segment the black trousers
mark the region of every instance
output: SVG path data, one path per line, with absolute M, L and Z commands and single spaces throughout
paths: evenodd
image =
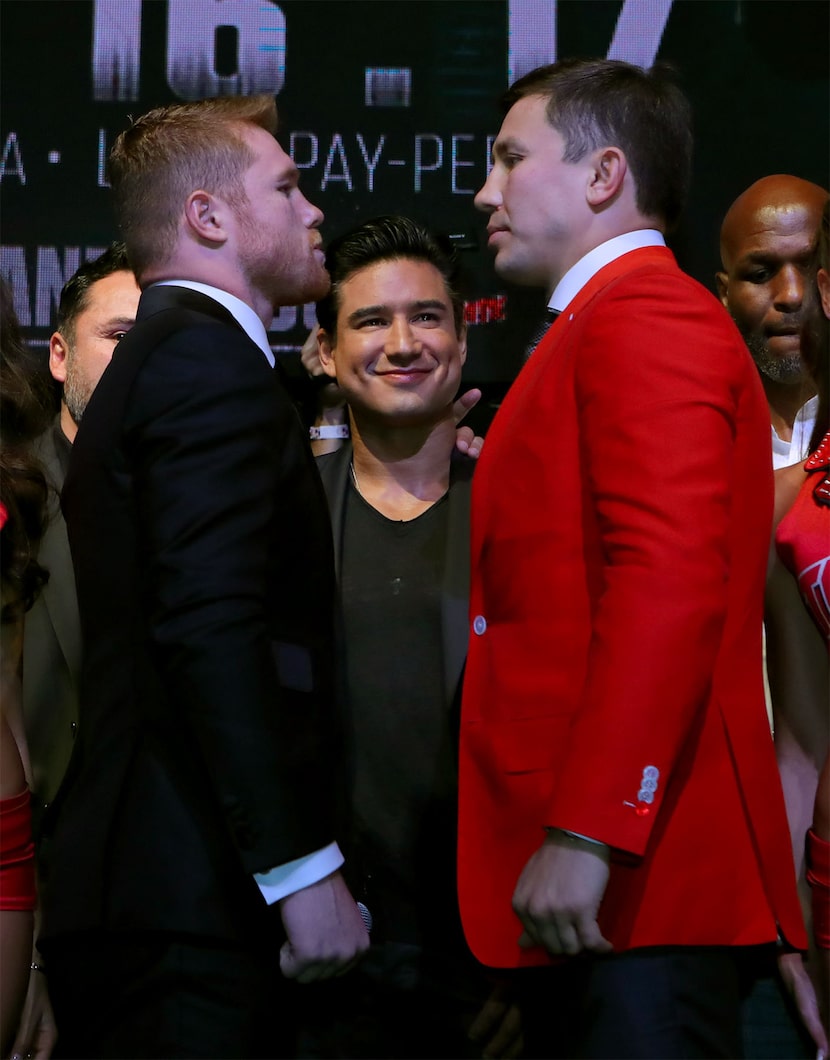
M 522 971 L 518 978 L 525 1033 L 525 1056 L 529 1058 L 594 1058 L 598 1060 L 674 1060 L 678 1058 L 738 1058 L 743 1057 L 740 1022 L 741 956 L 730 948 L 660 947 L 600 957 L 581 955 L 553 967 Z
M 288 1057 L 294 1055 L 293 1023 L 285 983 L 278 969 L 279 952 L 264 945 L 262 954 L 178 936 L 81 934 L 52 941 L 43 949 L 49 987 L 59 1035 L 55 1058 L 166 1058 L 239 1058 Z
M 301 1060 L 465 1060 L 482 1057 L 481 1047 L 470 1041 L 467 1031 L 493 989 L 484 971 L 467 952 L 437 953 L 423 950 L 420 946 L 398 943 L 374 944 L 359 966 L 342 977 L 308 988 L 296 986 L 293 991 L 300 1023 L 297 1056 Z

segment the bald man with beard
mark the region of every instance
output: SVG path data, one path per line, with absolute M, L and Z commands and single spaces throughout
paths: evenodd
M 745 190 L 730 207 L 723 221 L 720 247 L 723 271 L 717 273 L 718 294 L 735 321 L 757 365 L 770 408 L 774 468 L 783 467 L 805 458 L 816 411 L 815 387 L 805 371 L 801 356 L 801 338 L 818 306 L 807 278 L 820 217 L 828 192 L 819 186 L 795 176 L 778 174 L 762 178 Z

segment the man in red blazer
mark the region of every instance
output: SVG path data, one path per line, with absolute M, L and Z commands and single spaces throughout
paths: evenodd
M 558 316 L 514 383 L 490 429 L 472 492 L 471 643 L 465 679 L 460 750 L 459 893 L 466 936 L 475 955 L 489 966 L 548 968 L 528 974 L 528 1056 L 740 1056 L 738 961 L 743 948 L 771 944 L 779 934 L 796 948 L 805 945 L 783 804 L 763 699 L 760 628 L 772 499 L 767 408 L 754 365 L 735 327 L 715 298 L 679 270 L 662 237 L 680 215 L 688 181 L 691 140 L 688 101 L 662 74 L 607 60 L 572 60 L 537 69 L 511 86 L 490 174 L 475 203 L 489 214 L 489 243 L 499 275 L 514 282 L 544 287 Z

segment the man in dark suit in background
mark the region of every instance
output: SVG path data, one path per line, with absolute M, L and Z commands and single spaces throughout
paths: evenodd
M 26 734 L 33 775 L 33 806 L 36 836 L 43 808 L 54 798 L 69 762 L 78 720 L 78 692 L 81 663 L 80 624 L 68 538 L 59 502 L 73 443 L 87 403 L 121 337 L 133 326 L 140 293 L 122 243 L 115 243 L 94 260 L 83 264 L 64 286 L 59 303 L 57 329 L 50 338 L 49 367 L 53 378 L 61 385 L 60 412 L 51 426 L 37 439 L 36 450 L 52 485 L 50 520 L 39 549 L 39 561 L 49 570 L 49 579 L 25 620 L 23 655 L 23 699 Z
M 96 388 L 75 443 L 63 500 L 74 561 L 84 644 L 79 731 L 68 774 L 46 826 L 44 928 L 41 937 L 64 1056 L 273 1056 L 294 1051 L 279 973 L 304 982 L 339 974 L 369 945 L 359 912 L 338 871 L 343 859 L 334 840 L 331 785 L 337 734 L 332 708 L 332 547 L 325 498 L 295 411 L 274 370 L 266 329 L 277 307 L 320 297 L 329 287 L 317 228 L 323 216 L 299 191 L 296 168 L 274 139 L 276 111 L 272 96 L 212 100 L 152 110 L 117 138 L 110 160 L 110 177 L 123 236 L 142 292 L 137 321 Z

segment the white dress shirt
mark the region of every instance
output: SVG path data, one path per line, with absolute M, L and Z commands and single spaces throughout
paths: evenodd
M 659 230 L 645 229 L 628 232 L 608 240 L 589 251 L 566 272 L 555 288 L 548 304 L 549 309 L 560 313 L 600 269 L 628 252 L 650 246 L 665 246 L 665 238 Z

